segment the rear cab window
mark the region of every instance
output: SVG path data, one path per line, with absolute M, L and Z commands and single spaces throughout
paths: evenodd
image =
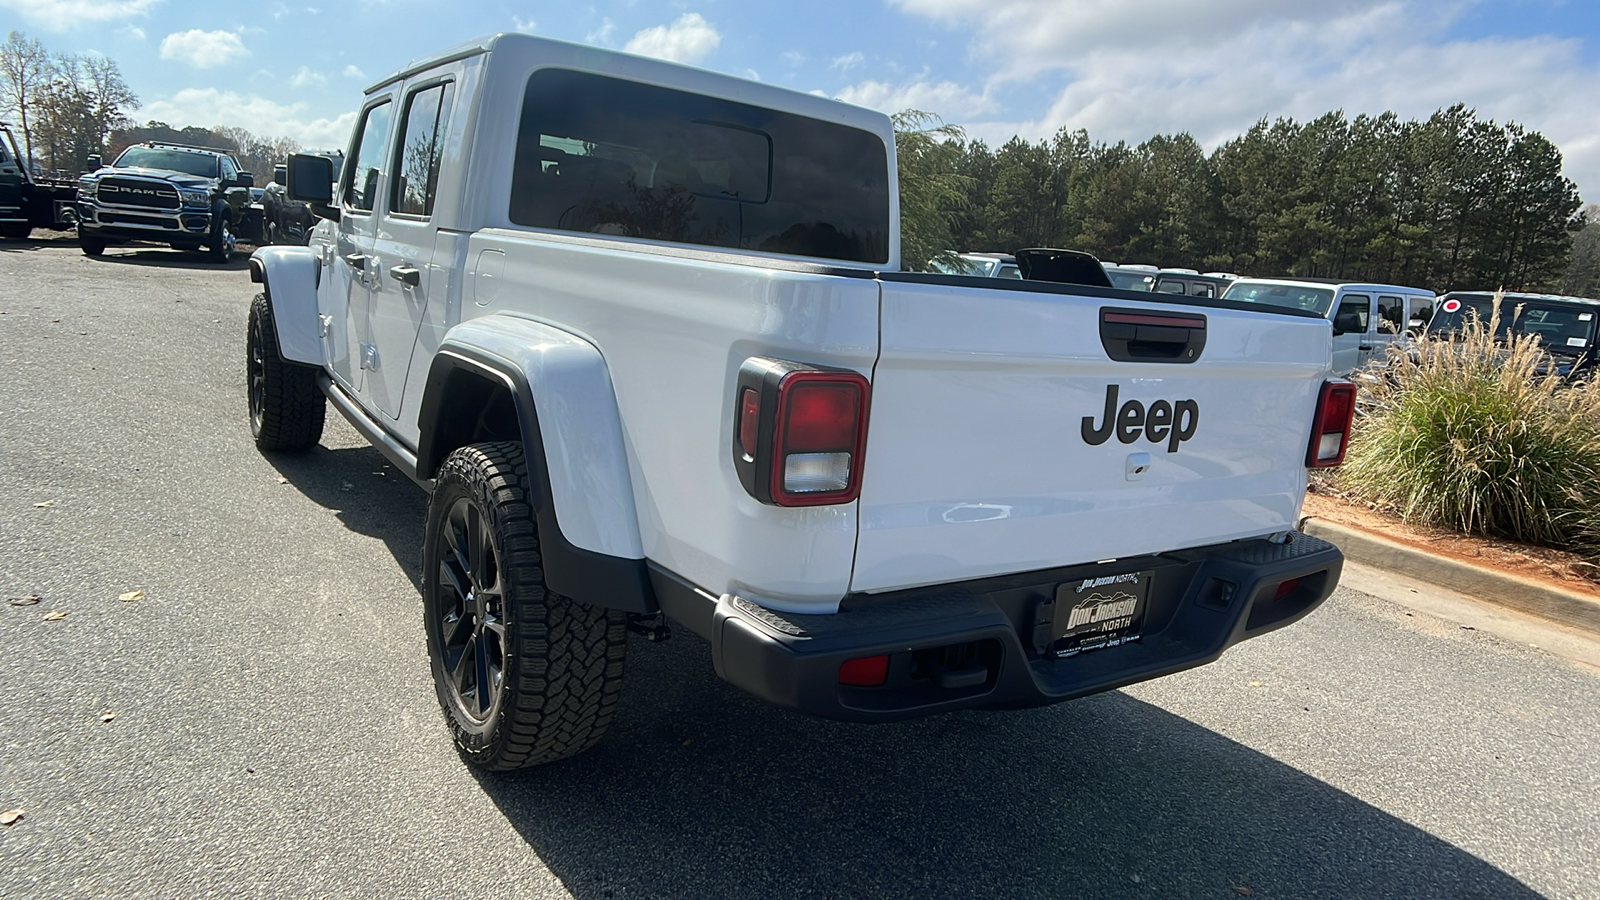
M 1237 281 L 1227 289 L 1223 299 L 1253 303 L 1314 312 L 1325 316 L 1333 305 L 1335 289 L 1300 285 L 1291 285 L 1262 282 Z
M 571 70 L 548 68 L 535 71 L 527 83 L 520 120 L 509 212 L 511 222 L 530 227 L 867 263 L 887 263 L 889 251 L 888 149 L 878 135 L 839 124 L 682 91 Z

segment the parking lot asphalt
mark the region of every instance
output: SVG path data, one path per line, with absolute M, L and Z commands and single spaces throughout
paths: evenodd
M 0 832 L 0 897 L 863 897 L 1600 898 L 1600 672 L 1501 636 L 1345 588 L 1297 625 L 1237 647 L 1209 667 L 1063 705 L 1022 712 L 964 712 L 882 727 L 831 723 L 771 708 L 717 680 L 705 645 L 683 631 L 664 644 L 631 643 L 623 708 L 608 738 L 586 757 L 541 769 L 493 777 L 468 770 L 451 748 L 428 675 L 417 588 L 425 496 L 333 414 L 322 446 L 303 456 L 263 457 L 249 440 L 243 383 L 244 315 L 254 288 L 241 260 L 224 269 L 174 251 L 114 249 L 96 261 L 62 239 L 0 243 L 0 594 L 39 603 L 0 606 L 0 810 L 25 810 Z

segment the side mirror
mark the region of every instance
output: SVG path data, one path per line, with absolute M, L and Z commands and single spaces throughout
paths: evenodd
M 100 154 L 89 154 L 86 160 L 87 170 L 92 171 L 101 168 L 103 164 Z
M 237 175 L 237 185 L 246 188 L 250 188 L 254 186 L 254 181 L 253 174 L 249 172 L 239 172 Z
M 287 182 L 287 166 L 281 164 L 274 166 L 273 174 L 273 182 L 281 186 L 285 186 Z
M 286 192 L 289 199 L 307 203 L 314 214 L 321 218 L 339 220 L 338 210 L 332 207 L 333 191 L 332 183 L 334 179 L 331 162 L 327 157 L 305 154 L 295 154 L 289 158 L 287 165 Z

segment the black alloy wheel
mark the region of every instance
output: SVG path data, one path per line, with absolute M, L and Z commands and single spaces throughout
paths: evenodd
M 439 567 L 432 627 L 436 629 L 444 671 L 460 714 L 470 722 L 484 727 L 493 720 L 503 700 L 507 653 L 505 594 L 493 528 L 486 522 L 484 512 L 468 496 L 455 499 L 436 538 Z
M 248 405 L 252 435 L 258 448 L 267 451 L 301 451 L 312 447 L 320 440 L 326 417 L 326 398 L 317 382 L 318 369 L 291 363 L 282 358 L 271 304 L 262 292 L 253 299 L 247 321 L 246 374 Z

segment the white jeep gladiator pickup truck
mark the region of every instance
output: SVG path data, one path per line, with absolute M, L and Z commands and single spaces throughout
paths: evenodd
M 599 741 L 618 704 L 627 634 L 688 630 L 710 642 L 718 676 L 772 703 L 840 720 L 886 721 L 969 707 L 1016 708 L 1059 702 L 1209 663 L 1232 644 L 1298 620 L 1334 591 L 1343 559 L 1333 546 L 1295 531 L 1309 466 L 1337 465 L 1343 454 L 1354 388 L 1329 378 L 1330 323 L 1314 312 L 1067 284 L 900 272 L 894 134 L 887 116 L 815 96 L 594 48 L 507 33 L 458 47 L 402 70 L 367 90 L 338 182 L 325 156 L 292 157 L 287 190 L 320 216 L 307 247 L 263 247 L 251 259 L 261 289 L 249 312 L 247 366 L 251 428 L 262 451 L 304 450 L 319 441 L 327 401 L 431 495 L 425 532 L 424 622 L 439 699 L 465 758 L 499 770 L 568 758 Z

